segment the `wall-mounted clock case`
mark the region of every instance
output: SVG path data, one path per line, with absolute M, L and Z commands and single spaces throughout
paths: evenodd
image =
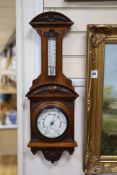
M 74 141 L 74 101 L 78 95 L 74 90 L 71 80 L 66 77 L 62 72 L 62 41 L 63 37 L 73 23 L 70 19 L 61 13 L 51 11 L 40 14 L 33 19 L 30 23 L 33 28 L 38 32 L 41 37 L 41 45 L 42 51 L 41 58 L 42 56 L 41 74 L 33 81 L 32 86 L 27 94 L 30 101 L 30 117 L 31 135 L 31 139 L 28 145 L 30 147 L 33 154 L 40 150 L 42 151 L 46 159 L 52 162 L 59 160 L 64 150 L 66 150 L 71 154 L 73 153 L 74 149 L 78 144 Z

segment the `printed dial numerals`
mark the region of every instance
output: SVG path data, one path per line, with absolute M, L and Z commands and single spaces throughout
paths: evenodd
M 38 117 L 37 122 L 37 128 L 40 132 L 43 135 L 48 138 L 56 138 L 62 135 L 65 131 L 67 127 L 67 121 L 66 117 L 63 112 L 56 108 L 52 108 L 50 109 L 46 109 L 41 112 Z

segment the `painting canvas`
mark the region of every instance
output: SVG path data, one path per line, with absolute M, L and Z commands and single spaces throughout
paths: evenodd
M 102 132 L 101 151 L 101 155 L 117 155 L 117 44 L 106 44 L 105 47 L 105 52 L 104 71 L 104 75 L 103 100 L 102 119 Z

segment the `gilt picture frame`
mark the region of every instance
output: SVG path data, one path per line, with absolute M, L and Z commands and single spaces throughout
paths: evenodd
M 113 173 L 117 172 L 117 99 L 117 63 L 117 25 L 88 25 L 87 31 L 87 61 L 86 68 L 87 66 L 86 75 L 86 92 L 85 115 L 85 127 L 84 148 L 84 170 L 86 175 L 90 174 Z
M 103 1 L 101 2 L 106 1 L 112 1 L 110 0 L 66 0 L 64 1 L 75 2 L 100 2 Z M 113 0 L 113 1 L 117 1 L 117 0 Z

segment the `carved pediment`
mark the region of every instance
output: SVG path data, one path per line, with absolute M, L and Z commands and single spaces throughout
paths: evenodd
M 53 11 L 49 11 L 49 12 L 42 13 L 35 17 L 30 23 L 33 27 L 37 25 L 41 26 L 45 26 L 49 24 L 53 24 L 52 25 L 55 23 L 57 25 L 62 25 L 62 24 L 70 26 L 74 23 L 69 19 L 69 18 L 62 14 L 58 12 Z
M 77 94 L 73 91 L 72 90 L 60 85 L 49 85 L 47 86 L 43 86 L 37 87 L 34 89 L 30 90 L 30 92 L 26 95 L 30 98 L 35 98 L 33 97 L 39 98 L 37 97 L 41 98 L 39 97 L 43 98 L 42 97 L 46 98 L 44 97 L 50 98 L 48 97 L 53 98 L 51 97 L 55 98 L 53 97 L 58 98 L 64 98 L 62 97 L 66 98 L 70 97 L 68 98 L 74 98 L 74 100 L 77 96 Z

